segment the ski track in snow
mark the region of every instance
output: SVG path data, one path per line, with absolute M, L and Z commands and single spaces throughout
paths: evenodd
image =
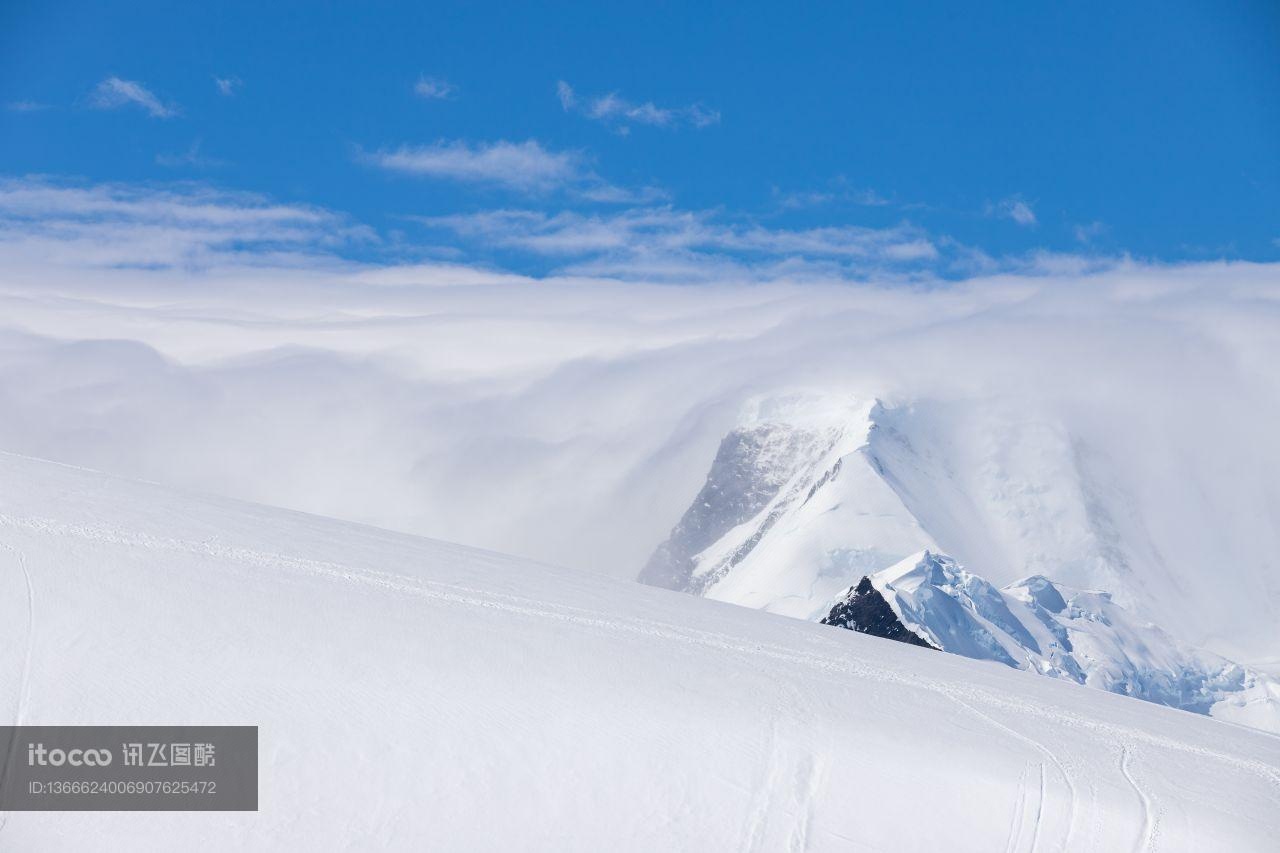
M 783 759 L 781 746 L 778 733 L 779 721 L 776 715 L 770 724 L 767 764 L 763 779 L 755 788 L 748 827 L 743 849 L 747 853 L 764 853 L 765 836 L 770 815 L 776 813 L 776 801 L 781 782 Z
M 793 825 L 788 847 L 792 853 L 802 853 L 809 849 L 809 835 L 815 816 L 815 805 L 822 786 L 823 774 L 819 757 L 811 752 L 807 752 L 801 759 L 796 768 L 795 789 L 797 796 L 797 818 Z
M 29 700 L 35 629 L 35 600 L 33 583 L 24 552 L 0 542 L 0 544 L 12 553 L 24 579 L 27 606 L 26 611 L 27 628 L 23 658 L 19 681 L 19 687 L 13 725 L 22 725 Z
M 405 575 L 224 545 L 214 541 L 193 541 L 159 537 L 92 525 L 71 525 L 49 519 L 0 515 L 0 525 L 58 537 L 72 536 L 91 541 L 161 551 L 189 553 L 255 567 L 332 580 L 426 598 L 447 604 L 494 610 L 535 618 L 553 620 L 593 629 L 702 646 L 755 658 L 762 656 L 819 672 L 840 672 L 847 675 L 926 690 L 942 696 L 1035 749 L 1056 767 L 1068 788 L 1070 815 L 1062 850 L 1070 837 L 1075 809 L 1076 789 L 1062 761 L 1041 743 L 1013 729 L 973 706 L 973 702 L 1027 718 L 1048 720 L 1127 744 L 1145 743 L 1222 763 L 1259 776 L 1280 792 L 1280 772 L 1263 762 L 1231 755 L 1120 724 L 1086 718 L 1069 710 L 1019 700 L 987 688 L 932 682 L 899 670 L 881 668 L 865 662 L 816 654 L 802 654 L 765 642 L 754 642 L 727 634 L 638 617 L 603 617 L 598 611 Z M 798 808 L 799 821 L 793 828 L 791 848 L 800 850 L 807 841 L 807 822 Z M 800 807 L 801 791 L 817 792 L 816 776 L 805 776 L 806 781 L 792 790 Z M 1158 838 L 1158 814 L 1153 811 L 1145 837 L 1154 845 Z M 1044 800 L 1043 790 L 1033 845 L 1038 843 Z M 764 826 L 749 831 L 748 840 L 761 839 Z M 484 559 L 481 553 L 462 548 L 473 561 Z M 507 565 L 505 560 L 494 554 L 493 563 Z M 23 569 L 30 590 L 29 574 L 24 562 Z
M 1055 766 L 1067 787 L 1068 797 L 1068 817 L 1064 838 L 1056 850 L 1069 851 L 1071 834 L 1075 822 L 1076 798 L 1076 786 L 1062 761 L 1041 742 L 1021 733 L 956 696 L 949 696 L 954 702 L 981 719 L 1012 737 L 1030 746 Z M 1035 851 L 1039 849 L 1040 835 L 1044 822 L 1044 808 L 1047 801 L 1047 784 L 1044 761 L 1039 764 L 1039 782 L 1038 799 L 1030 850 Z M 1020 793 L 1019 799 L 1023 799 L 1024 793 Z
M 1018 780 L 1018 794 L 1015 799 L 1013 812 L 1011 816 L 1008 836 L 1005 847 L 1005 853 L 1014 853 L 1018 841 L 1022 833 L 1022 822 L 1026 799 L 1026 780 L 1028 765 L 1024 765 Z
M 26 715 L 26 710 L 29 699 L 35 632 L 35 607 L 34 586 L 24 553 L 6 543 L 0 542 L 0 546 L 11 553 L 23 576 L 26 595 L 26 611 L 27 627 L 24 652 L 19 676 L 16 706 L 13 717 L 13 726 L 22 725 Z M 8 778 L 12 763 L 15 759 L 12 739 L 5 747 L 3 763 L 0 767 L 0 784 Z M 0 832 L 4 831 L 8 818 L 8 813 L 0 813 Z
M 1154 806 L 1150 796 L 1134 777 L 1130 768 L 1132 752 L 1125 745 L 1121 750 L 1119 765 L 1122 774 L 1141 801 L 1143 816 L 1143 824 L 1140 837 L 1134 847 L 1135 853 L 1146 853 L 1157 849 L 1159 833 L 1159 810 Z
M 803 723 L 804 698 L 796 692 L 785 703 L 791 714 L 785 713 L 781 707 L 776 709 L 771 721 L 768 739 L 766 766 L 761 782 L 754 787 L 749 815 L 741 849 L 750 853 L 765 853 L 779 848 L 774 840 L 782 834 L 771 823 L 789 815 L 786 849 L 792 853 L 808 850 L 818 797 L 826 779 L 826 767 L 821 755 L 805 742 L 811 734 Z M 784 731 L 783 722 L 795 731 Z

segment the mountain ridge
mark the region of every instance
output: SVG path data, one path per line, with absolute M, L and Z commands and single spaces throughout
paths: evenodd
M 643 582 L 811 621 L 826 621 L 841 604 L 849 605 L 861 578 L 868 577 L 911 632 L 911 616 L 884 578 L 895 566 L 907 573 L 912 554 L 951 555 L 947 542 L 992 561 L 944 559 L 976 566 L 983 576 L 961 572 L 987 588 L 973 601 L 1006 611 L 994 620 L 1009 630 L 998 638 L 985 630 L 949 637 L 913 632 L 940 649 L 1087 683 L 1085 670 L 1074 670 L 1070 654 L 1044 658 L 1031 631 L 1010 613 L 1002 592 L 1034 581 L 1039 595 L 1067 588 L 1096 597 L 1086 608 L 1091 614 L 1118 607 L 1135 643 L 1144 624 L 1153 644 L 1170 651 L 1165 676 L 1174 683 L 1185 674 L 1199 685 L 1181 698 L 1175 683 L 1157 691 L 1121 678 L 1091 680 L 1108 690 L 1149 694 L 1155 701 L 1205 712 L 1227 695 L 1271 684 L 1257 668 L 1230 674 L 1226 655 L 1191 650 L 1198 625 L 1187 624 L 1186 576 L 1169 575 L 1153 542 L 1142 534 L 1141 509 L 1100 470 L 1102 456 L 1056 424 L 1033 419 L 1024 421 L 926 402 L 891 407 L 880 400 L 798 390 L 751 400 L 737 425 L 723 437 L 703 486 L 669 538 L 657 548 L 638 578 Z M 1197 691 L 1217 678 L 1213 701 L 1197 707 Z M 1124 663 L 1125 650 L 1113 647 L 1117 667 L 1131 680 L 1139 674 Z M 956 626 L 962 606 L 945 594 L 933 599 L 936 608 L 957 609 Z M 1176 628 L 1181 638 L 1175 643 L 1154 624 Z M 1265 728 L 1273 727 L 1269 710 L 1259 715 Z M 1228 624 L 1227 630 L 1243 631 L 1248 625 Z

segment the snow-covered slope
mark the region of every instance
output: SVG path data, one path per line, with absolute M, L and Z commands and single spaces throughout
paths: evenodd
M 1280 682 L 1261 672 L 1179 644 L 1157 626 L 1140 622 L 1104 592 L 1072 589 L 1036 575 L 999 589 L 978 575 L 968 572 L 947 556 L 924 551 L 867 578 L 838 597 L 824 622 L 832 624 L 869 583 L 896 618 L 893 623 L 935 648 L 977 659 L 995 661 L 1017 668 L 1280 733 Z M 842 624 L 858 631 L 872 626 Z
M 1280 830 L 1280 738 L 1114 695 L 899 643 L 441 543 L 259 506 L 199 497 L 9 455 L 0 455 L 0 699 L 5 719 L 31 723 L 220 722 L 261 726 L 261 810 L 257 813 L 11 813 L 0 817 L 0 848 L 7 850 L 325 850 L 348 849 L 585 850 L 1269 850 Z

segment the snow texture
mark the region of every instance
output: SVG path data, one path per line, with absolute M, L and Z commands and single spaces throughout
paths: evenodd
M 223 723 L 261 726 L 259 813 L 10 813 L 0 817 L 0 848 L 17 851 L 439 849 L 479 851 L 784 850 L 1000 851 L 1007 850 L 1271 851 L 1280 828 L 1280 739 L 1256 731 L 999 666 L 571 570 L 267 507 L 205 497 L 0 453 L 0 691 L 6 719 L 24 723 Z

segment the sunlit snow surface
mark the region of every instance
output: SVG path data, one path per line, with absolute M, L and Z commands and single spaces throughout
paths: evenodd
M 1114 602 L 1108 592 L 1074 589 L 1036 575 L 999 589 L 948 557 L 924 551 L 868 578 L 905 627 L 937 648 L 981 660 L 991 660 L 1022 669 L 1256 727 L 1280 734 L 1280 682 L 1261 672 L 1179 643 L 1159 627 L 1142 621 Z
M 6 719 L 29 723 L 241 723 L 261 726 L 261 810 L 256 813 L 13 813 L 1 816 L 0 849 L 21 851 L 100 850 L 790 850 L 1273 850 L 1280 826 L 1280 737 L 985 663 L 710 601 L 426 540 L 259 506 L 199 497 L 9 455 L 0 455 L 0 694 Z

